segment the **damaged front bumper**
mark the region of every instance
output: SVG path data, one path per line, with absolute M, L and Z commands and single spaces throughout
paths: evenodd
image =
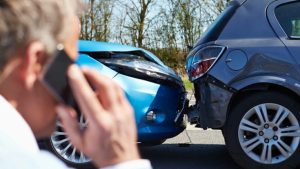
M 186 128 L 187 120 L 184 116 L 187 108 L 188 102 L 186 98 L 186 92 L 181 78 L 172 70 L 152 62 L 141 60 L 113 59 L 101 59 L 102 63 L 119 73 L 113 78 L 119 82 L 123 82 L 130 77 L 130 83 L 120 83 L 121 87 L 125 89 L 127 97 L 135 109 L 136 115 L 136 120 L 138 128 L 138 140 L 141 142 L 149 142 L 161 139 L 161 140 L 175 136 L 180 133 Z M 136 100 L 137 96 L 140 98 L 139 101 Z
M 188 121 L 187 115 L 189 110 L 189 99 L 187 99 L 187 93 L 184 94 L 186 95 L 184 95 L 182 104 L 178 105 L 180 106 L 178 110 L 179 110 L 174 120 L 175 124 L 180 127 L 185 128 L 186 128 L 186 125 Z

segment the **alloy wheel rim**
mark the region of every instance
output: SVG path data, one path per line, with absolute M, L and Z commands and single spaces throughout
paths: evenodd
M 238 136 L 240 145 L 246 155 L 255 161 L 264 164 L 276 164 L 284 161 L 291 157 L 298 147 L 300 140 L 300 128 L 299 123 L 297 119 L 292 112 L 283 106 L 278 104 L 270 103 L 265 103 L 256 106 L 250 109 L 244 116 L 240 122 L 238 130 Z
M 60 155 L 60 157 L 61 157 L 67 161 L 70 162 L 78 164 L 82 164 L 87 163 L 91 161 L 92 160 L 75 148 L 71 143 L 69 138 L 62 128 L 62 123 L 61 125 L 60 121 L 57 121 L 57 126 L 55 131 L 50 138 L 52 146 L 53 146 L 56 153 Z M 87 127 L 87 123 L 82 114 L 80 114 L 78 121 L 80 128 L 83 129 Z

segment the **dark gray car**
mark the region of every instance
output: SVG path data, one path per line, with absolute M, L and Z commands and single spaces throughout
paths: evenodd
M 276 169 L 297 168 L 300 162 L 300 77 L 300 1 L 292 0 L 239 0 L 231 2 L 225 10 L 197 42 L 187 58 L 186 69 L 190 79 L 194 83 L 195 89 L 196 104 L 193 110 L 189 115 L 191 121 L 197 124 L 197 127 L 205 128 L 222 129 L 226 144 L 231 155 L 236 162 L 244 168 L 251 169 L 261 168 Z

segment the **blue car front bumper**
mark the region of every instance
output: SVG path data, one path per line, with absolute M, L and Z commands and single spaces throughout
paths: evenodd
M 186 126 L 182 126 L 182 121 L 175 123 L 176 116 L 180 113 L 184 113 L 183 109 L 185 97 L 185 91 L 179 88 L 171 87 L 154 83 L 139 79 L 134 78 L 119 74 L 114 78 L 122 87 L 126 93 L 128 99 L 132 105 L 135 111 L 135 115 L 138 131 L 138 141 L 143 142 L 161 140 L 175 136 L 184 130 Z M 147 113 L 154 112 L 157 118 L 151 120 L 147 119 Z
M 135 116 L 138 133 L 138 142 L 158 142 L 177 135 L 185 129 L 182 115 L 183 116 L 186 98 L 186 92 L 181 79 L 174 71 L 166 66 L 162 62 L 158 62 L 159 59 L 152 54 L 145 52 L 145 50 L 134 48 L 134 52 L 130 53 L 130 48 L 126 47 L 119 51 L 109 51 L 115 49 L 111 47 L 108 49 L 99 47 L 99 45 L 105 46 L 107 43 L 88 42 L 84 42 L 80 50 L 81 53 L 77 62 L 78 65 L 91 67 L 97 70 L 103 74 L 115 80 L 123 89 L 135 112 Z M 147 57 L 143 60 L 137 60 L 129 58 L 136 55 L 141 55 L 138 57 Z M 154 115 L 149 119 L 149 114 Z M 120 57 L 129 55 L 123 59 Z M 84 44 L 86 48 L 83 48 Z

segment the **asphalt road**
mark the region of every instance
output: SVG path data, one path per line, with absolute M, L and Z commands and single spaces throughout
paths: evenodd
M 150 160 L 152 164 L 154 169 L 240 169 L 240 167 L 236 165 L 229 155 L 226 149 L 221 131 L 215 130 L 204 130 L 195 128 L 194 126 L 188 125 L 187 129 L 177 136 L 173 138 L 169 139 L 161 145 L 155 146 L 140 146 L 140 151 L 143 158 Z M 191 100 L 190 104 L 194 104 L 195 101 L 190 92 L 188 98 Z
M 208 130 L 206 131 L 198 129 L 194 129 L 191 125 L 185 131 L 176 137 L 168 140 L 163 144 L 158 146 L 146 147 L 139 147 L 143 158 L 146 158 L 150 160 L 154 168 L 155 169 L 241 169 L 234 162 L 229 155 L 226 149 L 222 135 L 220 131 Z
M 222 135 L 220 131 L 195 129 L 193 126 L 188 126 L 187 130 L 186 130 L 176 137 L 169 139 L 161 145 L 155 146 L 140 146 L 140 150 L 142 158 L 149 159 L 154 169 L 241 169 L 231 158 L 226 149 Z M 92 167 L 91 167 L 85 169 L 95 169 L 97 168 Z
M 140 147 L 140 151 L 142 155 L 142 157 L 150 160 L 154 168 L 155 169 L 241 169 L 234 162 L 231 158 L 226 149 L 223 137 L 221 131 L 215 130 L 204 130 L 193 127 L 195 126 L 188 125 L 186 130 L 176 137 L 169 139 L 163 144 L 158 146 L 146 147 Z M 192 92 L 188 92 L 188 97 L 190 100 L 190 104 L 195 104 L 195 99 L 193 96 Z

